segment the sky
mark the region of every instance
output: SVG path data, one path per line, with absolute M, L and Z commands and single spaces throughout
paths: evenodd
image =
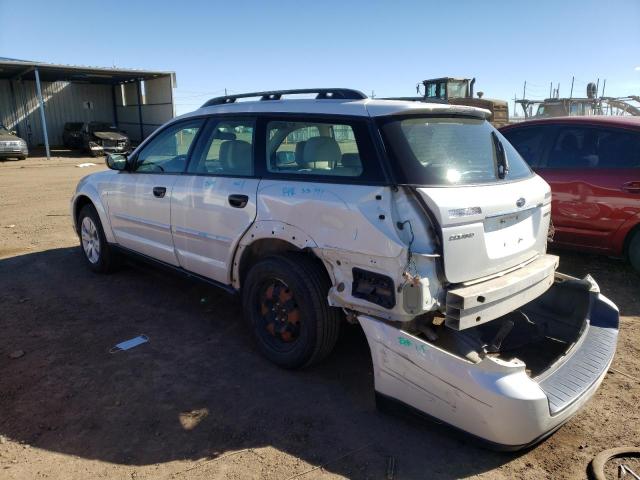
M 445 76 L 477 78 L 475 90 L 483 91 L 486 97 L 509 100 L 512 112 L 514 94 L 521 98 L 525 79 L 527 98 L 544 99 L 549 93 L 549 83 L 560 84 L 560 96 L 568 96 L 572 80 L 575 76 L 574 96 L 584 96 L 587 82 L 606 79 L 606 96 L 640 95 L 640 0 L 508 1 L 504 0 L 402 1 L 288 1 L 162 1 L 138 2 L 134 0 L 80 1 L 0 0 L 0 56 L 65 64 L 176 71 L 175 103 L 178 115 L 196 109 L 209 98 L 223 94 L 276 89 L 315 87 L 350 87 L 378 97 L 415 95 L 415 85 L 423 79 Z

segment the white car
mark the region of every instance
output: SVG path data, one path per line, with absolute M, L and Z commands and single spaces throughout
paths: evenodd
M 347 88 L 266 92 L 217 98 L 161 127 L 128 156 L 113 154 L 106 159 L 110 170 L 81 179 L 70 208 L 89 268 L 101 273 L 114 269 L 123 253 L 136 255 L 241 294 L 244 311 L 261 352 L 271 361 L 286 368 L 304 367 L 323 359 L 334 347 L 342 320 L 361 323 L 369 343 L 374 365 L 376 398 L 380 407 L 403 405 L 449 424 L 497 448 L 518 449 L 535 443 L 562 425 L 594 394 L 614 355 L 618 330 L 618 311 L 589 277 L 580 281 L 555 272 L 559 258 L 546 254 L 551 202 L 550 187 L 530 169 L 504 137 L 485 120 L 489 112 L 476 108 L 416 102 L 367 99 L 362 93 Z

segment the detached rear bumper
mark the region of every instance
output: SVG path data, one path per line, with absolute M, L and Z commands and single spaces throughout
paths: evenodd
M 446 325 L 455 330 L 461 330 L 479 325 L 495 319 L 506 314 L 538 297 L 552 286 L 559 260 L 557 256 L 545 254 L 525 265 L 501 276 L 475 284 L 454 289 L 448 291 L 446 298 Z
M 507 362 L 487 355 L 478 363 L 473 363 L 379 320 L 363 315 L 358 317 L 368 339 L 374 366 L 376 393 L 383 398 L 392 399 L 475 437 L 489 447 L 505 450 L 517 450 L 536 443 L 552 433 L 568 420 L 592 397 L 606 374 L 615 352 L 618 329 L 618 310 L 610 300 L 596 292 L 590 294 L 591 303 L 585 327 L 578 341 L 563 357 L 539 376 L 532 378 L 527 375 L 525 364 L 517 360 Z

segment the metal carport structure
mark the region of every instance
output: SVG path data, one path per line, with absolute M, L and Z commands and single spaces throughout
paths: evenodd
M 65 122 L 100 121 L 110 122 L 127 132 L 132 141 L 139 142 L 164 123 L 175 115 L 173 89 L 176 85 L 175 73 L 170 71 L 153 71 L 130 69 L 93 67 L 44 63 L 0 57 L 0 123 L 13 130 L 31 146 L 43 144 L 50 159 L 50 144 L 60 144 Z

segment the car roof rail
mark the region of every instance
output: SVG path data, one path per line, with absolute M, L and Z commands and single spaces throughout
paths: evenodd
M 307 89 L 301 89 L 279 90 L 257 92 L 238 94 L 212 98 L 202 105 L 202 108 L 210 106 L 234 103 L 239 99 L 243 98 L 260 97 L 260 101 L 279 100 L 285 95 L 308 94 L 316 94 L 316 99 L 327 99 L 358 100 L 365 99 L 368 97 L 363 93 L 355 89 L 337 88 L 311 88 Z

